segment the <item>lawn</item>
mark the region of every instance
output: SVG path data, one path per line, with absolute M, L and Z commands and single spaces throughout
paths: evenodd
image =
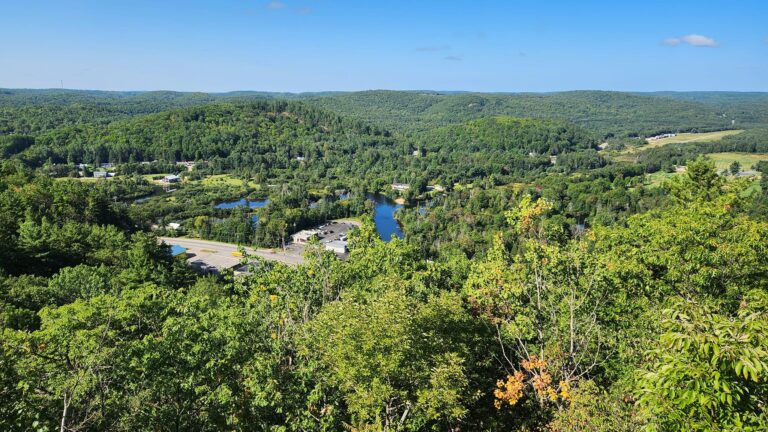
M 648 149 L 659 147 L 670 144 L 694 142 L 708 142 L 720 140 L 724 137 L 741 133 L 744 130 L 726 130 L 722 131 L 701 133 L 685 133 L 679 134 L 673 137 L 665 138 L 657 140 L 646 140 L 647 144 L 637 147 L 628 147 L 619 152 L 620 155 L 625 155 Z M 615 159 L 619 160 L 620 156 Z
M 744 130 L 727 130 L 723 131 L 700 133 L 687 133 L 677 134 L 676 136 L 657 140 L 647 140 L 648 144 L 641 148 L 651 148 L 658 147 L 669 144 L 703 141 L 716 141 L 721 139 L 726 136 L 739 134 Z
M 212 175 L 205 178 L 200 181 L 201 184 L 205 186 L 222 186 L 222 185 L 239 187 L 244 186 L 243 180 L 236 178 L 229 174 L 220 174 L 218 175 Z M 249 187 L 258 189 L 259 185 L 251 181 L 249 181 L 247 186 Z
M 728 152 L 724 153 L 714 153 L 705 155 L 714 161 L 718 171 L 731 168 L 729 167 L 733 162 L 738 161 L 741 165 L 742 170 L 748 170 L 761 161 L 768 161 L 768 154 L 764 153 L 743 153 Z

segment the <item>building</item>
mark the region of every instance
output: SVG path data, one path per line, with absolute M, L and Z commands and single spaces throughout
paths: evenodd
M 662 134 L 658 135 L 648 138 L 648 140 L 658 140 L 666 138 L 669 138 L 677 136 L 677 134 L 673 133 L 665 133 L 667 134 Z
M 110 169 L 114 167 L 114 164 L 112 163 L 101 163 L 100 166 L 101 168 Z
M 305 244 L 309 242 L 313 237 L 320 238 L 321 234 L 319 230 L 312 229 L 310 230 L 302 230 L 292 235 L 291 236 L 293 242 L 297 244 Z
M 405 191 L 410 189 L 410 185 L 409 184 L 401 183 L 393 183 L 392 186 L 393 190 L 401 191 Z
M 340 240 L 335 240 L 325 244 L 325 249 L 341 255 L 347 253 L 347 242 Z
M 180 177 L 176 175 L 166 175 L 162 180 L 163 183 L 177 183 L 181 181 L 181 177 Z
M 300 162 L 302 162 L 306 160 L 306 157 L 302 156 L 296 156 L 296 160 Z
M 94 171 L 93 173 L 93 177 L 96 178 L 107 178 L 109 173 L 106 171 Z

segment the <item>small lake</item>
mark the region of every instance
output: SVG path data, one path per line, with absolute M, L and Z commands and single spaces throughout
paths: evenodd
M 379 195 L 374 195 L 367 198 L 375 202 L 374 219 L 376 229 L 381 239 L 385 241 L 390 241 L 393 234 L 398 238 L 402 239 L 404 235 L 398 222 L 394 216 L 396 211 L 404 207 L 385 196 Z
M 242 198 L 241 200 L 221 203 L 215 206 L 218 209 L 232 209 L 238 207 L 248 207 L 252 209 L 260 208 L 264 207 L 270 203 L 269 199 L 264 200 L 260 200 L 250 201 L 244 198 Z

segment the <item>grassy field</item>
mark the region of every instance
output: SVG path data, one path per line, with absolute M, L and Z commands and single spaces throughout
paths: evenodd
M 641 147 L 644 148 L 651 148 L 658 147 L 669 144 L 703 141 L 716 141 L 721 139 L 726 136 L 733 135 L 743 132 L 743 130 L 725 130 L 727 131 L 722 131 L 702 133 L 685 133 L 679 134 L 673 137 L 665 138 L 657 140 L 647 140 L 648 145 Z
M 741 164 L 742 170 L 748 170 L 761 161 L 768 161 L 768 154 L 762 153 L 738 153 L 728 152 L 726 153 L 717 153 L 707 154 L 707 156 L 715 162 L 716 167 L 719 171 L 724 169 L 728 169 L 733 162 L 737 161 Z
M 229 174 L 221 174 L 209 176 L 201 180 L 200 183 L 205 186 L 220 186 L 224 185 L 231 186 L 236 186 L 238 187 L 245 186 L 243 180 L 236 178 Z M 249 187 L 258 189 L 260 186 L 252 181 L 249 181 L 247 185 Z
M 646 174 L 646 184 L 652 186 L 660 186 L 665 181 L 679 174 L 677 173 L 658 172 L 650 174 Z
M 708 142 L 720 140 L 724 137 L 741 133 L 744 130 L 728 130 L 723 131 L 700 133 L 685 133 L 679 134 L 673 137 L 665 138 L 657 140 L 646 140 L 647 144 L 636 147 L 629 147 L 622 150 L 616 158 L 618 160 L 621 156 L 638 152 L 644 150 L 659 147 L 670 144 L 694 142 Z
M 718 172 L 729 169 L 733 162 L 738 161 L 741 165 L 741 170 L 749 170 L 760 161 L 768 161 L 768 154 L 764 153 L 755 154 L 749 153 L 744 153 L 727 152 L 723 153 L 712 153 L 705 155 L 713 161 Z M 657 173 L 647 174 L 645 178 L 645 184 L 653 186 L 660 186 L 664 181 L 680 174 L 678 173 L 656 172 Z M 755 187 L 759 192 L 759 185 L 756 181 L 750 188 L 749 193 L 754 192 Z

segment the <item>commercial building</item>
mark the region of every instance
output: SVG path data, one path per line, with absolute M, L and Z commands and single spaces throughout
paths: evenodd
M 321 231 L 313 229 L 311 230 L 303 230 L 291 235 L 292 241 L 297 244 L 305 244 L 309 242 L 311 238 L 315 237 L 319 238 L 321 235 Z
M 341 255 L 347 253 L 347 242 L 340 240 L 334 240 L 336 241 L 331 241 L 325 244 L 325 249 Z

